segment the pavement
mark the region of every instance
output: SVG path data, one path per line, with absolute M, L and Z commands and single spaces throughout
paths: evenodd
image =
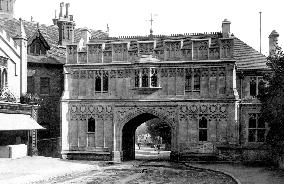
M 64 160 L 57 158 L 46 157 L 38 156 L 33 157 L 27 157 L 16 159 L 0 158 L 0 183 L 7 184 L 20 184 L 33 183 L 41 181 L 48 181 L 58 177 L 66 176 L 71 175 L 75 173 L 80 173 L 89 171 L 100 170 L 100 162 L 96 161 L 76 161 Z M 233 176 L 237 179 L 243 184 L 284 184 L 284 170 L 274 169 L 275 168 L 246 166 L 238 164 L 203 164 L 191 163 L 188 165 L 192 166 L 199 167 L 216 170 L 228 173 Z M 159 154 L 160 156 L 169 153 L 163 153 L 162 150 Z M 151 155 L 155 155 L 155 153 L 151 151 Z M 157 151 L 156 155 L 158 155 Z
M 100 168 L 98 162 L 92 161 L 72 161 L 64 160 L 57 158 L 46 157 L 38 156 L 32 157 L 25 157 L 16 159 L 6 158 L 0 158 L 0 183 L 7 184 L 23 184 L 36 182 L 43 181 L 47 181 L 53 178 L 70 175 L 73 173 L 84 172 L 92 170 L 99 170 Z

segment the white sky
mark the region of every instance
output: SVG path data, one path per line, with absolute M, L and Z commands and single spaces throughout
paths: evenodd
M 149 35 L 150 23 L 149 21 L 151 13 L 158 14 L 152 18 L 154 19 L 153 26 L 154 34 L 171 34 L 205 32 L 214 32 L 221 31 L 221 22 L 226 18 L 231 21 L 231 31 L 236 36 L 254 48 L 259 51 L 260 35 L 259 31 L 260 25 L 259 12 L 262 11 L 262 53 L 267 55 L 268 51 L 268 37 L 272 30 L 276 30 L 280 34 L 279 43 L 283 48 L 284 26 L 284 21 L 283 0 L 176 0 L 172 1 L 168 0 L 64 0 L 16 0 L 15 15 L 16 18 L 21 17 L 26 20 L 30 20 L 32 15 L 34 21 L 49 25 L 52 24 L 52 19 L 55 15 L 55 8 L 57 11 L 57 17 L 59 12 L 59 2 L 71 3 L 70 7 L 69 14 L 73 14 L 76 23 L 76 27 L 86 27 L 97 30 L 106 30 L 106 25 L 109 24 L 110 30 L 110 36 Z M 63 12 L 65 13 L 65 7 Z

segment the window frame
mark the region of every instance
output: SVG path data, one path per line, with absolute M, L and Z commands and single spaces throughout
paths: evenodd
M 109 91 L 109 78 L 108 71 L 98 71 L 100 70 L 96 71 L 96 73 L 94 77 L 94 89 L 95 93 L 108 93 Z M 97 86 L 98 84 L 99 81 L 99 86 Z
M 93 118 L 92 116 L 88 118 L 87 121 L 87 133 L 90 134 L 96 133 L 96 122 L 95 118 Z M 93 120 L 94 125 L 93 125 L 91 129 L 90 126 L 90 120 Z M 92 129 L 91 131 L 89 130 Z
M 196 72 L 194 72 L 193 79 L 193 91 L 196 92 L 200 92 L 201 90 L 201 78 L 200 74 L 199 74 Z M 198 81 L 195 80 L 196 78 L 197 80 Z M 198 88 L 195 87 L 198 86 Z
M 50 77 L 40 77 L 40 94 L 43 95 L 49 95 L 50 93 L 51 87 L 50 86 L 51 80 L 50 82 Z M 44 79 L 48 79 L 48 85 L 44 86 L 43 85 L 42 86 L 43 82 Z M 48 92 L 46 93 L 42 92 L 45 91 L 41 88 L 46 87 L 48 88 Z
M 247 142 L 250 143 L 264 143 L 266 140 L 266 133 L 267 129 L 266 122 L 262 122 L 264 123 L 264 127 L 259 127 L 259 120 L 261 117 L 259 113 L 249 113 L 248 116 L 247 133 Z M 255 119 L 255 127 L 250 127 L 250 121 L 251 123 L 250 119 L 254 117 Z M 264 131 L 263 140 L 264 141 L 259 141 L 260 137 L 259 139 L 259 133 L 260 131 Z M 254 131 L 255 132 L 253 136 L 254 136 L 254 137 L 253 141 L 250 141 L 250 131 Z
M 256 98 L 259 94 L 259 83 L 262 81 L 266 82 L 265 81 L 263 78 L 263 76 L 250 76 L 249 79 L 249 96 L 253 98 Z M 255 83 L 255 95 L 250 94 L 252 93 L 251 90 L 251 83 L 254 79 Z
M 139 68 L 135 69 L 134 76 L 134 88 L 151 88 L 155 89 L 156 88 L 160 88 L 160 77 L 158 68 L 154 67 L 146 67 L 148 68 L 143 67 L 145 68 Z M 156 82 L 156 86 L 153 86 L 153 76 L 155 76 Z
M 198 120 L 198 141 L 201 142 L 207 142 L 208 140 L 208 118 L 204 117 L 205 116 L 200 116 Z M 201 130 L 203 133 L 203 131 L 207 132 L 203 135 L 206 135 L 206 139 L 205 140 L 201 140 L 201 135 L 200 137 Z M 200 124 L 203 119 L 206 120 L 206 128 L 200 126 Z

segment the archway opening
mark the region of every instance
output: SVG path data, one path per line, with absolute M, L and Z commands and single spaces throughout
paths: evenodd
M 126 160 L 143 159 L 161 159 L 165 160 L 170 158 L 170 154 L 172 137 L 172 130 L 169 124 L 158 117 L 152 114 L 148 113 L 144 113 L 139 115 L 127 122 L 124 126 L 122 130 L 122 158 L 125 162 Z M 143 135 L 139 134 L 139 137 L 136 131 L 138 127 L 142 125 L 147 133 Z M 143 137 L 147 139 L 146 141 L 140 138 Z

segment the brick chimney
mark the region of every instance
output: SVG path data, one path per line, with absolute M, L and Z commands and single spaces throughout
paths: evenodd
M 56 18 L 56 16 L 53 20 L 54 25 L 57 25 L 58 27 L 59 35 L 59 39 L 58 44 L 62 46 L 65 46 L 74 42 L 74 35 L 75 23 L 73 19 L 73 15 L 69 15 L 69 10 L 70 4 L 68 3 L 65 4 L 66 12 L 66 13 L 63 17 L 63 12 L 64 2 L 60 3 L 60 9 L 59 18 Z
M 223 22 L 222 20 L 222 32 L 223 38 L 229 38 L 230 36 L 230 26 L 231 22 L 226 19 L 225 18 Z
M 277 33 L 274 29 L 269 36 L 269 55 L 272 55 L 276 53 L 276 48 L 278 45 L 278 41 L 279 33 Z

